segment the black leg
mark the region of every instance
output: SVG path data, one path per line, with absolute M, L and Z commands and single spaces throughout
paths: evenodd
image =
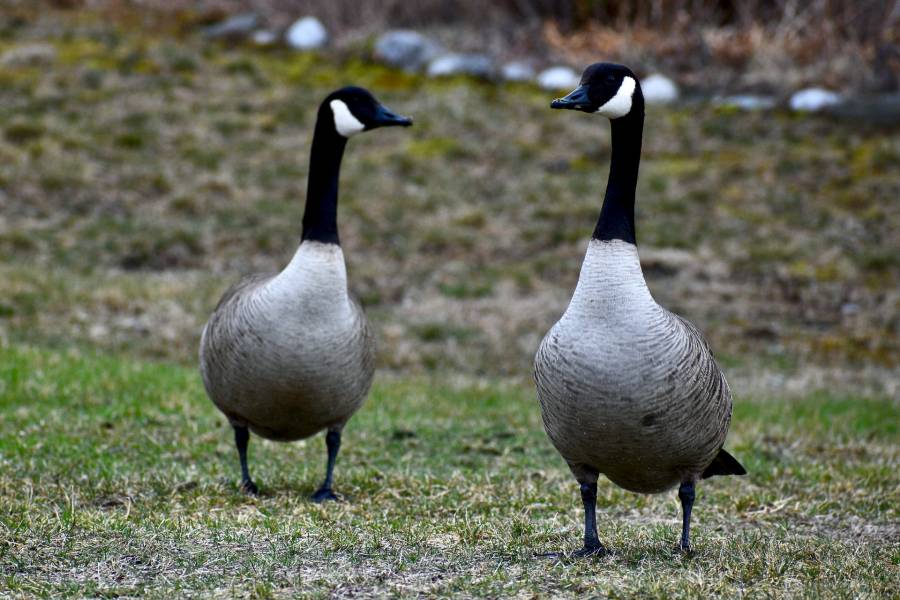
M 535 554 L 537 558 L 550 558 L 558 560 L 564 560 L 571 557 L 577 558 L 584 557 L 597 557 L 606 555 L 607 551 L 600 541 L 597 532 L 596 510 L 597 488 L 597 472 L 577 464 L 573 466 L 569 464 L 580 485 L 580 491 L 584 509 L 584 546 L 580 549 L 571 553 L 558 552 Z
M 328 431 L 326 438 L 326 442 L 328 455 L 326 473 L 325 479 L 318 490 L 312 495 L 311 499 L 315 502 L 319 503 L 328 500 L 339 500 L 332 490 L 333 472 L 337 456 L 340 448 L 341 440 L 341 435 L 339 431 Z
M 249 474 L 247 459 L 247 449 L 250 435 L 247 427 L 243 426 L 233 425 L 235 437 L 235 442 L 239 455 L 241 470 L 241 490 L 248 495 L 258 495 L 258 489 L 256 485 L 252 480 Z
M 598 538 L 596 519 L 596 506 L 597 486 L 596 482 L 592 483 L 583 483 L 580 485 L 581 495 L 585 513 L 584 520 L 584 547 L 574 553 L 574 556 L 591 556 L 605 554 L 605 549 Z
M 691 512 L 695 497 L 694 483 L 690 481 L 681 484 L 679 488 L 678 495 L 680 501 L 682 505 L 683 513 L 683 525 L 680 546 L 681 550 L 687 552 L 691 551 L 690 538 L 690 528 Z

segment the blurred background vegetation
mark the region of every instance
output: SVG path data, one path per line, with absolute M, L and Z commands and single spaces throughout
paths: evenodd
M 783 109 L 743 112 L 708 100 L 718 93 L 763 89 L 782 96 L 802 84 L 823 84 L 858 100 L 897 88 L 898 2 L 682 1 L 632 2 L 356 2 L 67 0 L 52 2 L 7 2 L 0 14 L 0 275 L 0 330 L 5 339 L 80 344 L 193 363 L 201 326 L 223 289 L 243 272 L 280 268 L 299 240 L 311 129 L 318 101 L 333 88 L 350 83 L 368 86 L 397 110 L 416 116 L 416 128 L 354 139 L 343 170 L 340 223 L 354 288 L 379 330 L 381 367 L 409 372 L 446 371 L 527 378 L 539 338 L 565 309 L 602 198 L 609 158 L 609 138 L 602 122 L 547 110 L 552 93 L 533 86 L 459 77 L 436 79 L 392 69 L 371 60 L 374 35 L 390 26 L 418 27 L 458 51 L 486 51 L 499 59 L 524 58 L 539 66 L 559 62 L 579 68 L 597 59 L 625 61 L 641 73 L 664 70 L 689 91 L 682 103 L 649 109 L 638 199 L 638 233 L 646 275 L 658 301 L 698 322 L 727 366 L 758 383 L 767 369 L 791 373 L 799 387 L 833 378 L 895 390 L 898 355 L 900 145 L 896 120 L 800 114 Z M 202 28 L 239 11 L 254 10 L 273 31 L 286 27 L 300 13 L 316 14 L 330 30 L 329 46 L 313 53 L 203 37 Z
M 897 91 L 900 69 L 900 4 L 895 0 L 861 0 L 854 2 L 835 0 L 640 0 L 632 2 L 617 0 L 420 0 L 379 0 L 359 3 L 352 0 L 97 0 L 5 0 L 14 7 L 52 6 L 103 13 L 104 17 L 138 22 L 181 32 L 192 32 L 197 22 L 213 22 L 225 16 L 253 10 L 269 27 L 284 28 L 300 15 L 315 15 L 337 36 L 339 43 L 351 44 L 388 28 L 405 27 L 428 31 L 458 51 L 489 51 L 502 58 L 529 56 L 566 60 L 577 66 L 594 62 L 598 56 L 626 63 L 637 72 L 659 70 L 677 75 L 684 83 L 706 89 L 734 88 L 779 91 L 791 86 L 818 84 L 838 89 Z

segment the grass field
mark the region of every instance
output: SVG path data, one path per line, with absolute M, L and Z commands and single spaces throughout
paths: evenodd
M 645 498 L 600 485 L 600 535 L 615 554 L 598 560 L 552 562 L 532 555 L 578 547 L 582 515 L 576 486 L 544 434 L 529 374 L 534 349 L 567 304 L 602 197 L 609 156 L 608 126 L 593 118 L 549 111 L 550 93 L 522 85 L 496 85 L 464 79 L 430 80 L 371 64 L 365 42 L 322 55 L 209 44 L 192 35 L 100 20 L 89 13 L 37 11 L 20 2 L 17 15 L 0 12 L 0 596 L 393 596 L 900 597 L 900 447 L 897 367 L 900 363 L 899 256 L 900 138 L 895 130 L 784 112 L 742 113 L 702 103 L 648 111 L 637 211 L 642 264 L 654 297 L 702 327 L 724 367 L 737 399 L 728 447 L 751 472 L 747 477 L 705 481 L 698 491 L 691 556 L 674 552 L 681 516 L 675 494 Z M 417 118 L 410 130 L 375 132 L 352 140 L 342 171 L 339 221 L 353 291 L 360 297 L 377 333 L 379 371 L 373 395 L 347 428 L 336 476 L 344 502 L 320 506 L 307 501 L 325 470 L 322 437 L 288 445 L 251 441 L 251 468 L 263 494 L 254 500 L 237 493 L 238 464 L 228 426 L 205 398 L 195 364 L 200 329 L 222 291 L 243 273 L 280 268 L 297 247 L 314 109 L 327 92 L 349 82 L 369 87 L 393 109 Z
M 897 407 L 889 398 L 853 398 L 818 392 L 788 402 L 775 398 L 744 399 L 737 404 L 729 446 L 748 468 L 749 477 L 710 480 L 700 487 L 695 515 L 695 551 L 687 557 L 675 551 L 680 515 L 675 495 L 642 497 L 602 484 L 599 495 L 601 537 L 615 553 L 603 559 L 557 562 L 534 558 L 533 553 L 576 548 L 580 542 L 580 511 L 576 485 L 542 432 L 538 408 L 530 386 L 445 379 L 380 379 L 367 404 L 347 429 L 335 483 L 346 501 L 317 506 L 307 500 L 322 476 L 325 442 L 319 437 L 290 445 L 251 441 L 251 462 L 263 495 L 256 500 L 238 494 L 236 457 L 227 425 L 206 399 L 196 371 L 169 364 L 120 359 L 72 349 L 52 351 L 20 346 L 0 348 L 0 461 L 0 585 L 13 595 L 166 596 L 203 593 L 257 597 L 378 595 L 552 596 L 733 597 L 897 597 L 900 551 Z

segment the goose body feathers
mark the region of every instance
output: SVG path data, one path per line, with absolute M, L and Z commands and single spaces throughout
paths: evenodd
M 200 356 L 203 380 L 210 398 L 233 424 L 245 426 L 261 437 L 282 441 L 306 438 L 325 428 L 339 430 L 361 405 L 370 387 L 374 371 L 374 339 L 361 307 L 348 293 L 344 257 L 340 245 L 304 241 L 287 267 L 277 275 L 254 275 L 240 282 L 225 294 L 203 331 Z
M 590 240 L 578 283 L 568 309 L 541 342 L 535 360 L 535 378 L 546 432 L 579 480 L 595 480 L 599 472 L 621 487 L 634 492 L 658 493 L 699 476 L 713 460 L 723 445 L 730 420 L 732 404 L 730 390 L 699 331 L 687 321 L 659 306 L 652 298 L 642 274 L 635 245 L 621 240 Z

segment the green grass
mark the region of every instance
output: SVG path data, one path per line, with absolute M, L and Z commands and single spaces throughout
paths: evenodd
M 291 445 L 251 440 L 251 467 L 263 494 L 255 500 L 237 493 L 237 462 L 226 421 L 205 398 L 197 372 L 177 365 L 113 357 L 89 351 L 5 345 L 0 352 L 0 590 L 24 596 L 225 595 L 260 597 L 359 595 L 556 596 L 729 597 L 897 597 L 900 554 L 897 403 L 884 397 L 855 398 L 820 392 L 791 400 L 764 398 L 738 400 L 728 446 L 751 471 L 746 478 L 719 478 L 702 483 L 695 511 L 695 551 L 686 557 L 674 551 L 680 515 L 674 492 L 653 497 L 633 495 L 603 483 L 599 495 L 601 538 L 615 553 L 604 559 L 556 562 L 534 558 L 533 553 L 575 548 L 579 543 L 580 515 L 577 487 L 542 432 L 538 408 L 529 384 L 469 379 L 380 378 L 364 407 L 347 428 L 335 485 L 346 501 L 319 506 L 306 500 L 322 476 L 325 446 L 321 436 Z

